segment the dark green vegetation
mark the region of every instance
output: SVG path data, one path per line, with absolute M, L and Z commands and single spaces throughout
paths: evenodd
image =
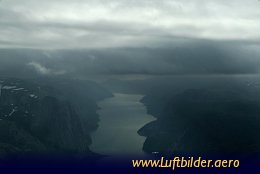
M 17 155 L 21 156 L 31 154 L 43 154 L 51 155 L 55 154 L 88 155 L 92 154 L 88 147 L 91 143 L 90 132 L 97 128 L 98 118 L 96 111 L 99 109 L 96 102 L 112 95 L 112 94 L 95 83 L 90 81 L 86 81 L 59 79 L 55 78 L 51 79 L 43 79 L 27 80 L 3 78 L 0 82 L 1 91 L 0 96 L 0 153 L 1 157 L 12 155 Z

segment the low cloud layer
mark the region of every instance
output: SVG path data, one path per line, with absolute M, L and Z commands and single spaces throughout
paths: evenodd
M 47 75 L 50 74 L 51 71 L 49 71 L 51 70 L 43 66 L 38 63 L 34 62 L 30 62 L 29 64 L 28 62 L 28 66 L 30 66 L 39 73 L 43 75 Z
M 255 74 L 260 72 L 260 29 L 260 2 L 256 0 L 210 0 L 145 0 L 141 1 L 135 0 L 50 0 L 43 1 L 35 0 L 5 0 L 0 2 L 0 74 L 13 76 L 20 75 L 28 76 L 32 74 L 48 76 L 59 75 L 78 77 L 83 77 L 95 75 L 104 75 L 141 74 L 147 75 L 192 74 Z
M 157 75 L 194 75 L 233 74 L 259 74 L 260 70 L 260 60 L 259 58 L 260 52 L 255 46 L 238 43 L 214 42 L 194 40 L 178 42 L 175 46 L 171 46 L 158 48 L 113 48 L 101 50 L 54 50 L 14 49 L 0 49 L 1 56 L 0 61 L 0 75 L 14 76 L 21 75 L 25 77 L 29 77 L 33 75 L 50 76 L 57 75 L 65 77 L 82 78 L 86 78 L 90 76 L 108 76 L 133 75 L 137 77 L 137 75 L 146 75 L 150 76 Z
M 215 40 L 227 41 L 236 40 L 258 44 L 260 36 L 259 30 L 260 26 L 260 2 L 256 0 L 231 0 L 227 1 L 223 0 L 214 0 L 210 1 L 204 0 L 164 0 L 160 1 L 154 0 L 146 0 L 142 1 L 132 0 L 89 0 L 85 1 L 81 0 L 48 0 L 44 1 L 32 0 L 8 0 L 4 1 L 0 1 L 0 47 L 15 47 L 49 49 L 99 48 L 116 47 L 155 47 L 166 45 L 179 38 L 185 38 Z
M 41 75 L 64 75 L 65 73 L 65 71 L 56 71 L 48 68 L 44 66 L 39 63 L 35 62 L 28 62 L 30 63 L 26 64 L 34 70 Z

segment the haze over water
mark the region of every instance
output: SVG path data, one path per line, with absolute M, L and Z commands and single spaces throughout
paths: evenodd
M 101 108 L 98 113 L 100 116 L 100 121 L 99 126 L 97 131 L 93 133 L 92 138 L 93 143 L 90 148 L 93 151 L 101 154 L 113 156 L 130 155 L 144 155 L 142 149 L 145 138 L 138 135 L 137 132 L 140 128 L 154 119 L 151 115 L 148 115 L 145 107 L 140 101 L 143 96 L 141 95 L 134 95 L 115 93 L 114 97 L 106 99 L 98 103 L 99 107 Z

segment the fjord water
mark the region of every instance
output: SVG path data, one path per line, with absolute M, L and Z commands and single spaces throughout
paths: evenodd
M 92 141 L 91 150 L 98 153 L 111 156 L 117 156 L 134 155 L 141 156 L 144 154 L 142 148 L 145 138 L 138 135 L 137 132 L 140 128 L 154 119 L 151 115 L 148 115 L 145 107 L 140 101 L 143 96 L 141 95 L 133 95 L 127 94 L 115 93 L 114 97 L 106 99 L 98 103 L 99 107 L 101 108 L 98 113 L 100 117 L 99 127 L 98 127 L 97 131 L 92 134 Z

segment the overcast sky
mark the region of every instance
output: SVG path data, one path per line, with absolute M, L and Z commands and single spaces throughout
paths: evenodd
M 260 36 L 260 1 L 256 0 L 148 0 L 53 0 L 2 0 L 0 3 L 0 47 L 4 47 L 49 48 L 76 49 L 74 48 L 135 47 L 147 47 L 167 44 L 177 38 L 220 40 L 221 41 L 235 40 L 258 43 Z

